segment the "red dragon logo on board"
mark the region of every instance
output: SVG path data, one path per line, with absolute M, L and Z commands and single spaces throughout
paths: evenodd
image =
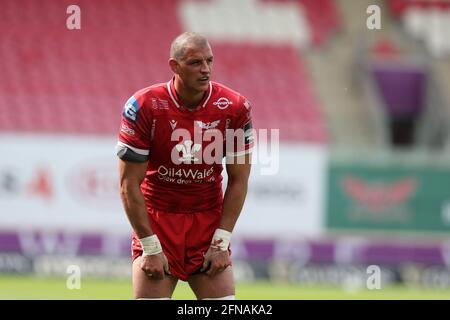
M 344 190 L 353 201 L 372 211 L 379 212 L 385 211 L 387 209 L 398 206 L 404 203 L 416 192 L 418 183 L 415 178 L 408 178 L 390 183 L 388 182 L 384 182 L 378 183 L 365 181 L 352 176 L 348 176 L 343 179 L 342 185 Z

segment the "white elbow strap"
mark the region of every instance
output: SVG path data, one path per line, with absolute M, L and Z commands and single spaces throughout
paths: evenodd
M 223 229 L 216 229 L 211 242 L 211 246 L 218 248 L 222 251 L 224 251 L 228 250 L 231 238 L 231 232 L 228 231 Z
M 158 254 L 162 252 L 162 247 L 158 238 L 156 234 L 153 235 L 140 239 L 139 239 L 141 243 L 143 252 L 142 256 L 154 255 Z

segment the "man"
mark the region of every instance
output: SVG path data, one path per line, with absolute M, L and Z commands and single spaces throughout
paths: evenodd
M 210 81 L 213 62 L 212 50 L 207 40 L 201 35 L 188 32 L 176 37 L 171 46 L 169 65 L 175 76 L 168 82 L 151 86 L 137 92 L 129 99 L 124 107 L 117 149 L 119 160 L 120 188 L 122 202 L 133 231 L 132 247 L 133 265 L 133 290 L 136 299 L 170 299 L 179 279 L 187 281 L 198 299 L 234 299 L 235 293 L 229 246 L 231 235 L 244 203 L 250 171 L 250 153 L 253 143 L 250 104 L 242 95 L 218 83 Z M 228 180 L 226 191 L 222 195 L 222 159 L 225 155 Z

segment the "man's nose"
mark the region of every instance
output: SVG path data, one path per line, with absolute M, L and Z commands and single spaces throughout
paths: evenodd
M 203 61 L 202 63 L 201 70 L 202 73 L 209 73 L 210 71 L 210 67 L 207 61 Z

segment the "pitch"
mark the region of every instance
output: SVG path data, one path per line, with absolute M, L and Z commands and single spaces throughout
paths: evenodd
M 306 286 L 297 284 L 279 283 L 273 283 L 266 281 L 237 283 L 237 292 L 236 299 L 241 300 L 333 300 L 337 299 L 352 300 L 360 299 L 369 300 L 385 299 L 389 300 L 434 299 L 450 300 L 450 291 L 445 289 L 427 289 L 416 287 L 395 286 L 383 288 L 379 290 L 368 290 L 364 288 L 343 288 L 327 286 Z M 0 275 L 0 299 L 51 300 L 81 299 L 86 300 L 132 299 L 131 288 L 131 281 L 127 279 L 82 279 L 80 289 L 67 289 L 65 278 L 45 278 L 28 276 Z M 180 281 L 174 293 L 173 300 L 191 300 L 195 298 L 187 284 Z

